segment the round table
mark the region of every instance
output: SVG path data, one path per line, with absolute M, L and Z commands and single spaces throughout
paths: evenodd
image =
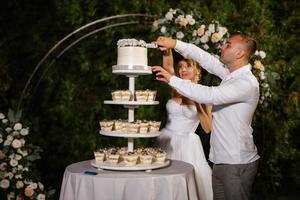
M 129 172 L 123 171 L 98 170 L 91 166 L 91 161 L 89 160 L 69 165 L 65 170 L 60 193 L 60 200 L 140 200 L 197 200 L 198 198 L 195 181 L 193 167 L 192 165 L 181 161 L 171 160 L 171 164 L 168 167 L 154 170 L 150 172 L 140 171 Z M 89 172 L 94 172 L 94 174 L 90 174 Z

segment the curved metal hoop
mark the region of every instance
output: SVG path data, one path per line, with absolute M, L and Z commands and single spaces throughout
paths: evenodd
M 61 45 L 61 44 L 72 36 L 81 31 L 89 27 L 98 23 L 114 19 L 130 17 L 147 17 L 152 18 L 156 16 L 146 14 L 142 14 L 136 13 L 138 14 L 128 14 L 118 15 L 107 17 L 97 20 L 96 20 L 81 27 L 72 32 L 57 42 L 45 55 L 38 63 L 35 67 L 29 78 L 26 83 L 25 86 L 22 91 L 20 98 L 18 102 L 17 110 L 19 110 L 27 90 L 32 79 L 36 73 L 37 71 L 43 63 L 53 51 Z M 136 21 L 133 22 L 126 22 L 109 25 L 104 27 L 90 32 L 73 42 L 65 48 L 64 48 L 62 52 L 53 59 L 49 65 L 46 70 L 47 71 L 55 61 L 69 49 L 82 40 L 87 37 L 105 29 L 114 27 L 135 24 L 139 23 Z M 39 78 L 38 85 L 45 75 L 45 71 L 40 79 Z

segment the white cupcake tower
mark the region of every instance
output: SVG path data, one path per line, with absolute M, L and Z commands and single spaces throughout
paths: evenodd
M 151 69 L 149 66 L 124 66 L 114 65 L 113 68 L 113 73 L 118 74 L 125 75 L 130 78 L 129 79 L 129 90 L 134 96 L 135 92 L 135 78 L 140 75 L 143 75 L 152 74 Z M 135 134 L 117 131 L 100 131 L 100 134 L 108 136 L 117 137 L 123 137 L 128 138 L 128 151 L 133 152 L 134 148 L 134 138 L 148 138 L 155 137 L 159 136 L 160 132 L 152 132 L 143 134 L 139 133 Z M 134 98 L 130 101 L 118 101 L 108 100 L 104 101 L 104 104 L 120 105 L 124 105 L 125 108 L 128 108 L 128 122 L 134 122 L 134 109 L 138 108 L 138 106 L 143 105 L 156 105 L 160 103 L 157 101 L 144 101 L 146 102 L 137 101 L 136 102 Z M 135 67 L 139 67 L 139 70 L 135 70 Z
M 135 95 L 135 78 L 140 75 L 147 75 L 152 74 L 151 68 L 148 66 L 127 66 L 113 65 L 113 73 L 115 74 L 126 75 L 129 79 L 129 89 L 131 94 Z M 148 171 L 154 169 L 161 168 L 169 165 L 171 161 L 167 160 L 163 163 L 153 163 L 150 165 L 143 165 L 139 164 L 135 166 L 127 166 L 122 163 L 116 165 L 112 165 L 106 162 L 100 164 L 96 163 L 94 159 L 91 163 L 94 167 L 96 167 L 100 169 L 119 170 L 133 171 L 138 170 L 144 170 Z M 147 138 L 156 137 L 160 135 L 159 131 L 155 132 L 143 133 L 145 134 L 137 133 L 130 133 L 118 131 L 106 131 L 100 130 L 100 134 L 102 135 L 116 137 L 123 137 L 128 139 L 128 151 L 133 153 L 134 147 L 134 138 Z M 128 108 L 128 122 L 134 122 L 134 109 L 135 109 L 142 105 L 156 105 L 160 103 L 157 101 L 144 101 L 146 102 L 137 101 L 136 102 L 134 98 L 130 101 L 122 101 L 104 100 L 104 104 L 118 105 L 122 105 L 126 108 Z

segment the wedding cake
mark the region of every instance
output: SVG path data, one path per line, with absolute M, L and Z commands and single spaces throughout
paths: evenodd
M 129 69 L 133 66 L 148 66 L 147 49 L 146 45 L 147 46 L 146 42 L 142 40 L 130 39 L 121 39 L 117 42 L 118 50 L 117 65 L 122 66 L 128 66 Z

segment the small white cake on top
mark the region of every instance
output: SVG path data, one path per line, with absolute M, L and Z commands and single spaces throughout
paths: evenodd
M 126 66 L 128 66 L 129 70 L 132 66 L 148 66 L 146 42 L 142 40 L 130 39 L 121 39 L 117 42 L 118 50 L 117 65 Z

